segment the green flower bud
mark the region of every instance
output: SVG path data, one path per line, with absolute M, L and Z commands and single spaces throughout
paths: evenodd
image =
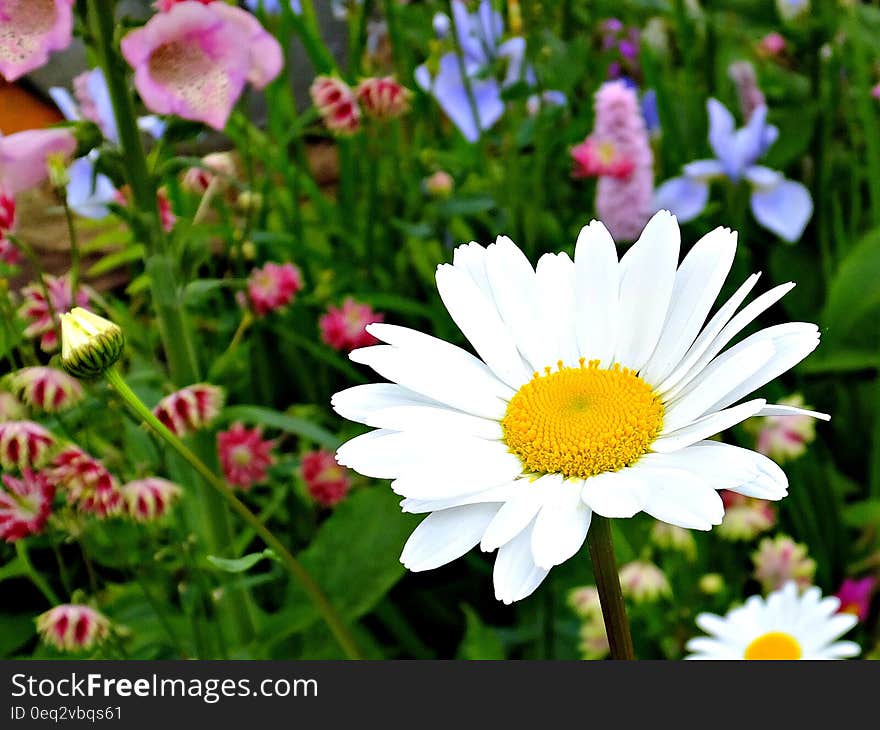
M 116 324 L 85 309 L 77 307 L 61 316 L 62 343 L 61 366 L 72 376 L 85 379 L 100 376 L 118 360 L 123 352 L 125 340 L 122 329 Z

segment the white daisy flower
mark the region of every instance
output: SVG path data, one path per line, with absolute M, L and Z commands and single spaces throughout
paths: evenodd
M 812 586 L 799 596 L 795 582 L 790 582 L 782 588 L 770 594 L 766 600 L 759 596 L 752 596 L 742 606 L 732 609 L 723 617 L 708 613 L 700 614 L 696 620 L 697 625 L 711 636 L 692 638 L 686 646 L 692 653 L 687 659 L 724 660 L 754 659 L 759 660 L 797 660 L 841 659 L 858 656 L 860 649 L 856 643 L 849 641 L 835 641 L 858 623 L 858 617 L 848 613 L 837 613 L 841 602 L 834 596 L 822 598 L 820 589 Z
M 716 490 L 725 489 L 764 499 L 781 499 L 788 490 L 783 470 L 762 454 L 706 439 L 750 417 L 760 415 L 806 414 L 826 419 L 824 414 L 768 404 L 761 398 L 733 404 L 798 363 L 817 346 L 820 337 L 814 324 L 791 323 L 763 329 L 723 352 L 736 335 L 794 286 L 777 286 L 737 312 L 759 277 L 753 274 L 704 326 L 733 262 L 737 234 L 721 227 L 702 238 L 679 265 L 680 234 L 675 217 L 663 210 L 649 222 L 636 244 L 618 261 L 616 245 L 603 224 L 594 221 L 580 232 L 573 261 L 564 253 L 543 255 L 535 270 L 520 249 L 506 236 L 485 248 L 473 242 L 456 248 L 453 263 L 438 266 L 436 281 L 443 304 L 479 356 L 421 332 L 387 324 L 372 324 L 366 329 L 385 344 L 353 350 L 350 359 L 369 366 L 392 383 L 360 385 L 336 394 L 331 401 L 338 414 L 376 429 L 341 446 L 338 461 L 369 477 L 390 479 L 405 512 L 430 513 L 408 540 L 400 559 L 412 571 L 441 567 L 479 545 L 486 551 L 498 550 L 494 572 L 495 596 L 507 604 L 532 594 L 552 567 L 575 555 L 585 540 L 593 511 L 606 517 L 630 517 L 641 511 L 674 525 L 705 530 L 721 522 L 724 507 Z

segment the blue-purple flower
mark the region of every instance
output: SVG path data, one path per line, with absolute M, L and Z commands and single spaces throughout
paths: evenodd
M 744 128 L 736 129 L 733 116 L 725 106 L 715 99 L 709 99 L 707 105 L 709 117 L 709 143 L 716 158 L 693 161 L 683 167 L 683 175 L 666 181 L 655 191 L 654 210 L 667 209 L 676 215 L 681 223 L 695 218 L 703 211 L 709 199 L 710 183 L 713 179 L 725 178 L 735 185 L 746 181 L 752 188 L 750 203 L 753 215 L 760 224 L 786 241 L 793 242 L 799 239 L 812 215 L 813 205 L 809 192 L 802 184 L 785 178 L 781 172 L 756 164 L 778 137 L 778 129 L 766 123 L 767 109 L 764 105 L 756 107 Z

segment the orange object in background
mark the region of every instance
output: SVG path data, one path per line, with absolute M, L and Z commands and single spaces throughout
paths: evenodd
M 7 135 L 27 129 L 42 128 L 58 122 L 63 118 L 53 105 L 42 100 L 36 95 L 19 85 L 9 83 L 0 78 L 0 132 Z

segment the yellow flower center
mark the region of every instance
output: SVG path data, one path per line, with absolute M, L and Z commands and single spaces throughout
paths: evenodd
M 802 652 L 800 645 L 794 637 L 784 632 L 769 632 L 754 639 L 747 647 L 744 654 L 744 659 L 749 660 L 796 660 L 801 658 Z
M 663 405 L 650 386 L 630 370 L 616 364 L 610 369 L 599 369 L 597 360 L 586 363 L 581 358 L 580 367 L 564 367 L 561 361 L 556 372 L 547 367 L 543 376 L 536 372 L 531 381 L 522 386 L 509 402 L 502 424 L 506 444 L 521 460 L 526 471 L 534 473 L 560 473 L 567 477 L 584 478 L 608 471 L 615 471 L 631 464 L 646 453 L 662 427 Z

